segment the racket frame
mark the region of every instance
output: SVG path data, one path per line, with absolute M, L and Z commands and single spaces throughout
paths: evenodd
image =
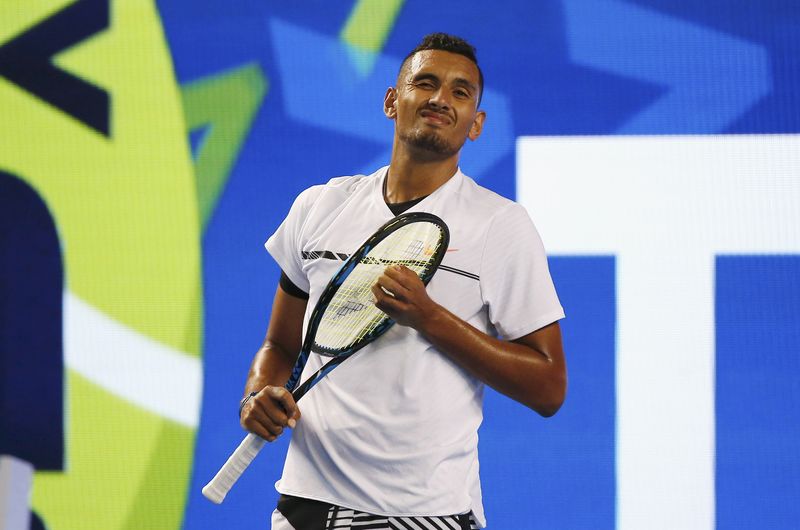
M 311 315 L 301 350 L 290 377 L 285 386 L 291 393 L 296 402 L 332 370 L 356 352 L 386 332 L 395 322 L 387 316 L 375 329 L 344 349 L 333 349 L 317 347 L 314 343 L 316 332 L 327 307 L 349 275 L 373 248 L 402 226 L 418 222 L 427 222 L 437 225 L 440 229 L 442 238 L 434 253 L 429 265 L 419 277 L 426 287 L 442 261 L 449 244 L 449 229 L 442 219 L 435 215 L 425 212 L 407 212 L 395 217 L 383 225 L 353 254 L 348 258 L 336 274 L 331 279 L 317 302 Z M 203 495 L 216 504 L 220 504 L 235 483 L 264 445 L 264 440 L 253 433 L 249 433 L 211 481 L 202 490 Z M 298 384 L 308 359 L 312 351 L 333 358 L 302 384 Z

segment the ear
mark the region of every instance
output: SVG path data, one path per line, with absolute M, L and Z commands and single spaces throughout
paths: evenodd
M 482 131 L 484 122 L 486 117 L 485 111 L 478 111 L 476 114 L 471 127 L 468 134 L 468 138 L 472 141 L 475 141 L 480 135 Z
M 388 119 L 395 119 L 397 111 L 396 107 L 397 97 L 397 90 L 393 87 L 389 87 L 386 92 L 384 100 L 384 113 Z

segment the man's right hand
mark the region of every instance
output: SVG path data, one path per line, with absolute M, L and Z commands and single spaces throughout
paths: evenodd
M 259 436 L 269 442 L 276 440 L 283 432 L 286 427 L 294 428 L 301 415 L 300 411 L 290 392 L 283 387 L 273 386 L 267 386 L 246 402 L 241 412 L 240 422 L 243 428 Z

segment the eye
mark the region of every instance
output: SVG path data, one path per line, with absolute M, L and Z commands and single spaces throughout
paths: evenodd
M 457 89 L 459 90 L 454 91 L 455 96 L 461 98 L 465 98 L 469 99 L 470 95 L 467 91 L 462 89 Z
M 431 89 L 435 87 L 431 81 L 424 80 L 417 83 L 418 87 L 426 89 Z

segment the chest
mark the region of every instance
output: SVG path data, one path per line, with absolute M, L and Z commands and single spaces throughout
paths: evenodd
M 432 299 L 465 320 L 482 311 L 484 304 L 481 294 L 480 267 L 486 236 L 483 232 L 463 223 L 456 222 L 452 215 L 449 220 L 446 212 L 432 211 L 446 222 L 450 232 L 450 244 L 441 265 L 430 282 L 427 289 Z M 390 218 L 383 211 L 371 214 L 367 211 L 362 210 L 355 215 L 351 212 L 344 212 L 316 226 L 309 227 L 301 247 L 303 269 L 310 283 L 310 307 L 314 305 L 324 289 L 349 256 L 355 252 L 373 232 Z

